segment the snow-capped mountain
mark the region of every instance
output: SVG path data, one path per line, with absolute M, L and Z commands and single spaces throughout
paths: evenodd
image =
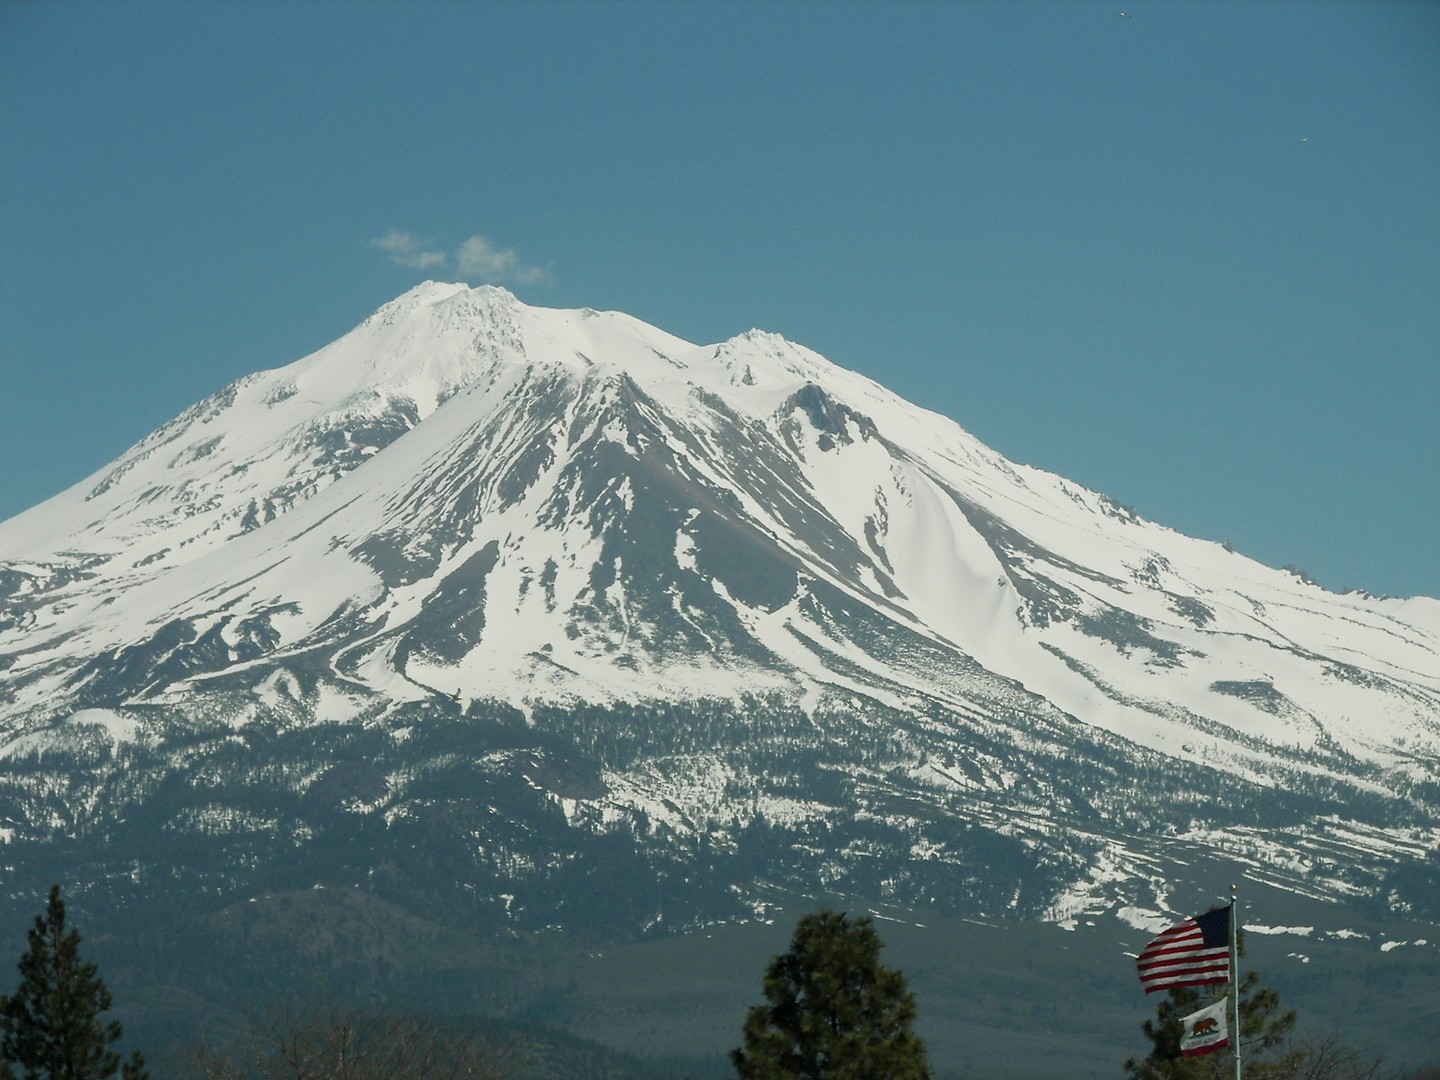
M 805 698 L 849 688 L 900 706 L 923 697 L 965 710 L 969 683 L 998 675 L 1082 721 L 1170 754 L 1223 759 L 1246 768 L 1299 751 L 1411 772 L 1440 753 L 1440 602 L 1339 595 L 1138 518 L 1109 500 L 1045 472 L 1009 463 L 954 425 L 785 340 L 755 331 L 717 346 L 696 347 L 621 314 L 531 309 L 500 289 L 426 283 L 391 303 L 336 343 L 292 365 L 239 380 L 157 431 L 96 476 L 1 526 L 10 712 L 72 700 L 117 704 L 250 669 L 267 673 L 295 653 L 328 652 L 340 681 L 400 700 L 441 692 L 514 701 L 704 696 L 772 688 Z
M 948 420 L 775 335 L 753 331 L 717 345 L 693 345 L 623 314 L 531 308 L 501 289 L 426 282 L 308 358 L 242 379 L 183 413 L 86 481 L 0 526 L 0 754 L 13 770 L 8 833 L 37 840 L 84 831 L 150 799 L 167 768 L 213 779 L 174 820 L 203 833 L 275 836 L 284 814 L 243 812 L 214 777 L 226 742 L 300 730 L 385 733 L 343 787 L 346 808 L 394 823 L 421 812 L 420 778 L 460 755 L 483 776 L 522 775 L 541 806 L 559 807 L 571 832 L 605 835 L 624 823 L 637 850 L 707 835 L 741 855 L 776 843 L 777 858 L 732 890 L 743 908 L 774 882 L 1068 917 L 1107 906 L 1162 910 L 1167 884 L 1153 863 L 1157 844 L 1215 843 L 1262 875 L 1319 896 L 1396 894 L 1393 873 L 1440 848 L 1440 600 L 1341 595 L 1159 525 L 1056 475 L 1007 461 Z M 525 908 L 515 878 L 547 878 L 546 864 L 492 821 L 471 869 L 503 883 L 506 918 Z M 313 744 L 282 771 L 295 794 L 335 781 L 336 755 Z M 481 750 L 424 749 L 425 737 L 457 724 L 491 732 Z M 999 859 L 1030 868 L 1027 886 L 973 880 Z M 86 761 L 87 783 L 44 782 L 57 761 Z M 839 820 L 884 832 L 823 843 Z M 858 867 L 883 848 L 889 861 L 872 883 Z M 512 718 L 530 734 L 490 738 Z

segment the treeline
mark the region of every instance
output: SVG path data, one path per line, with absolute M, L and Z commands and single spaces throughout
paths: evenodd
M 1429 819 L 1424 806 L 1398 809 L 1378 793 L 1361 798 L 1322 777 L 1300 792 L 1254 784 L 1226 771 L 1176 762 L 1052 716 L 1040 725 L 1020 710 L 967 719 L 936 710 L 925 716 L 859 701 L 800 715 L 780 699 L 520 710 L 499 703 L 438 698 L 342 724 L 316 723 L 249 703 L 243 725 L 213 702 L 201 718 L 157 707 L 136 713 L 145 737 L 116 743 L 100 731 L 79 732 L 56 748 L 12 756 L 0 781 L 0 823 L 19 879 L 81 873 L 121 901 L 165 906 L 186 892 L 224 902 L 246 894 L 345 882 L 401 904 L 418 899 L 486 928 L 540 929 L 559 918 L 570 930 L 623 935 L 742 916 L 759 880 L 788 891 L 846 894 L 961 913 L 1039 916 L 1098 851 L 1097 831 L 1136 836 L 1254 830 L 1259 838 L 1326 819 L 1338 804 L 1370 824 Z M 1440 905 L 1428 863 L 1378 852 L 1334 868 L 1347 886 L 1423 915 Z M 648 770 L 673 778 L 687 767 L 719 769 L 725 787 L 707 803 L 667 811 L 613 798 L 605 778 Z
M 416 1011 L 336 1004 L 336 997 L 297 1007 L 293 993 L 237 1021 L 192 1015 L 185 1035 L 165 1053 L 164 1076 L 187 1080 L 550 1080 L 649 1080 L 672 1075 L 681 1063 L 646 1063 L 580 1040 Z M 870 919 L 822 909 L 799 917 L 788 950 L 774 957 L 759 979 L 762 1001 L 737 1018 L 737 1042 L 728 1059 L 738 1080 L 932 1080 L 928 1046 L 915 1030 L 920 1009 L 903 973 L 879 962 L 882 943 Z M 150 1065 L 139 1049 L 128 1046 L 97 964 L 81 957 L 79 930 L 69 924 L 59 886 L 53 886 L 18 961 L 19 986 L 0 997 L 0 1080 L 151 1080 Z M 1228 1075 L 1237 1039 L 1243 1046 L 1247 1075 L 1261 1080 L 1440 1080 L 1440 1067 L 1404 1072 L 1330 1034 L 1301 1034 L 1296 1015 L 1252 970 L 1239 979 L 1236 1032 L 1194 1055 L 1182 1041 L 1183 1025 L 1220 990 L 1173 985 L 1140 1028 L 1149 1050 L 1117 1065 L 1117 1075 L 1136 1080 L 1221 1080 Z M 683 1074 L 698 1077 L 729 1075 L 698 1059 Z

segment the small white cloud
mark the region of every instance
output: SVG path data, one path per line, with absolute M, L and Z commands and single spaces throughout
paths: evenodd
M 553 282 L 550 272 L 544 268 L 524 264 L 513 249 L 497 247 L 487 236 L 477 234 L 464 241 L 452 255 L 436 248 L 411 231 L 393 229 L 369 243 L 371 247 L 382 252 L 398 265 L 419 269 L 452 267 L 467 280 L 483 284 L 549 285 Z
M 444 252 L 429 248 L 415 233 L 393 229 L 371 242 L 371 246 L 385 253 L 398 265 L 414 268 L 424 269 L 446 265 L 447 257 Z
M 467 278 L 490 284 L 509 282 L 520 284 L 550 284 L 550 274 L 543 268 L 523 264 L 513 249 L 496 247 L 490 239 L 482 235 L 474 235 L 460 245 L 455 255 L 455 264 L 460 273 Z

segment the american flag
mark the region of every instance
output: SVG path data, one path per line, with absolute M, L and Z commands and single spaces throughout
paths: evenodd
M 1229 977 L 1230 908 L 1226 906 L 1189 919 L 1163 932 L 1146 945 L 1137 958 L 1137 968 L 1142 985 L 1147 993 L 1174 987 L 1202 985 L 1228 981 Z

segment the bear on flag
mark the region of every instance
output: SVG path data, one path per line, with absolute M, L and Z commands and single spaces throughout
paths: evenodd
M 1184 1056 L 1196 1056 L 1205 1054 L 1228 1045 L 1228 1032 L 1226 1006 L 1229 998 L 1223 997 L 1214 1003 L 1182 1018 L 1183 1031 L 1180 1041 L 1180 1050 Z

